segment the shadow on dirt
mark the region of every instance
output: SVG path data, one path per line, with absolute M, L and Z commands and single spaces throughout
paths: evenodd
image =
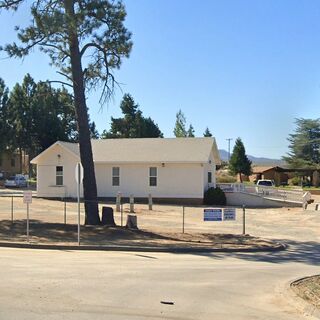
M 244 253 L 231 253 L 217 254 L 213 253 L 203 254 L 198 254 L 198 255 L 210 257 L 214 259 L 223 259 L 227 257 L 230 257 L 238 259 L 242 259 L 248 261 L 260 262 L 277 263 L 290 263 L 294 262 L 312 265 L 320 265 L 320 243 L 312 241 L 296 241 L 284 239 L 272 239 L 275 241 L 287 245 L 286 251 L 284 250 L 273 252 L 266 252 Z
M 81 226 L 81 243 L 86 245 L 101 246 L 128 246 L 133 245 L 159 247 L 169 246 L 184 247 L 186 251 L 191 248 L 197 248 L 202 247 L 208 249 L 240 249 L 253 249 L 262 250 L 279 245 L 271 241 L 249 236 L 244 236 L 237 234 L 219 234 L 197 233 L 158 233 L 147 230 L 131 229 L 123 227 L 113 227 L 100 225 L 98 226 Z M 46 223 L 42 221 L 33 219 L 29 221 L 29 227 L 30 241 L 34 244 L 58 244 L 71 245 L 77 242 L 78 233 L 77 225 L 57 223 Z M 13 223 L 9 220 L 4 220 L 0 222 L 0 241 L 7 242 L 26 242 L 26 238 L 27 220 L 17 220 Z

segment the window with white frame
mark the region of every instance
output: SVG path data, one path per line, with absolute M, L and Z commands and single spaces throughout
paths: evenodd
M 149 186 L 157 186 L 157 167 L 150 167 L 149 170 Z
M 208 183 L 212 183 L 212 172 L 208 172 Z
M 119 186 L 120 184 L 120 168 L 118 167 L 113 167 L 112 170 L 112 186 Z
M 56 185 L 58 186 L 62 186 L 63 184 L 63 166 L 56 166 Z

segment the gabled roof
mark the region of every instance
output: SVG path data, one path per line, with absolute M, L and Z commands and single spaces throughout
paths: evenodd
M 213 152 L 213 156 L 216 164 L 220 164 L 220 158 L 215 139 L 211 138 L 154 138 L 106 139 L 92 140 L 93 158 L 95 163 L 163 163 L 207 163 L 211 152 Z M 59 141 L 55 143 L 60 145 L 78 157 L 79 157 L 79 148 L 78 144 Z M 43 153 L 47 152 L 51 147 L 49 148 L 32 160 L 31 163 L 36 163 Z
M 255 166 L 253 167 L 252 168 L 252 173 L 255 174 L 263 173 L 264 172 L 272 169 L 276 167 L 272 166 Z
M 277 172 L 290 172 L 287 170 L 291 170 L 292 169 L 287 169 L 282 167 L 276 166 L 256 166 L 252 168 L 252 173 L 255 174 L 262 174 L 268 171 L 273 170 Z M 292 171 L 296 171 L 295 169 Z
M 58 141 L 56 142 L 42 152 L 37 156 L 30 161 L 31 164 L 37 164 L 39 159 L 45 154 L 49 152 L 54 146 L 58 145 L 60 146 L 68 152 L 70 153 L 77 158 L 79 158 L 79 147 L 77 143 L 73 143 L 67 142 Z

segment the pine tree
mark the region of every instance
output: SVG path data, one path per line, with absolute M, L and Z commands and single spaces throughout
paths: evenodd
M 320 119 L 306 119 L 300 118 L 295 120 L 296 126 L 295 132 L 289 135 L 288 141 L 290 142 L 289 147 L 290 151 L 287 156 L 283 157 L 283 158 L 291 167 L 296 168 L 302 168 L 319 166 L 320 162 Z
M 195 137 L 195 131 L 191 123 L 187 132 L 187 137 Z
M 33 48 L 37 47 L 49 56 L 53 66 L 59 68 L 59 73 L 67 79 L 64 83 L 73 88 L 74 105 L 77 121 L 79 136 L 80 159 L 84 169 L 83 190 L 85 205 L 85 224 L 95 225 L 100 223 L 97 198 L 97 190 L 90 136 L 89 120 L 85 92 L 102 84 L 102 93 L 100 98 L 101 104 L 112 95 L 116 82 L 113 71 L 119 68 L 124 57 L 128 57 L 132 47 L 131 34 L 124 26 L 124 22 L 126 14 L 124 6 L 121 1 L 95 0 L 90 1 L 80 0 L 32 0 L 30 6 L 33 24 L 24 29 L 17 28 L 18 37 L 22 44 L 6 45 L 4 49 L 12 57 L 22 57 L 28 54 Z M 0 0 L 0 8 L 17 10 L 24 1 L 20 0 Z
M 252 173 L 251 166 L 251 162 L 246 155 L 245 147 L 244 147 L 243 143 L 240 138 L 237 138 L 235 142 L 235 146 L 234 146 L 232 154 L 230 158 L 229 165 L 229 170 L 232 175 L 234 175 L 239 174 L 240 182 L 242 182 L 242 178 L 241 174 L 247 175 L 248 176 Z
M 142 111 L 139 108 L 138 104 L 136 104 L 133 98 L 130 94 L 125 94 L 122 100 L 120 106 L 121 111 L 122 109 L 123 117 L 121 118 L 115 118 L 111 117 L 111 128 L 109 132 L 105 130 L 102 134 L 101 138 L 151 138 L 164 137 L 158 126 L 150 117 L 147 118 L 143 117 Z
M 176 120 L 174 129 L 174 133 L 175 137 L 187 137 L 188 131 L 187 133 L 186 126 L 186 120 L 185 116 L 181 110 L 181 108 L 176 115 Z
M 0 138 L 1 136 L 0 143 L 0 154 L 2 151 L 7 150 L 9 137 L 11 136 L 10 127 L 8 126 L 7 117 L 7 112 L 9 95 L 9 91 L 5 84 L 4 80 L 0 78 Z
M 208 127 L 207 127 L 204 133 L 203 134 L 204 137 L 212 137 L 212 135 Z

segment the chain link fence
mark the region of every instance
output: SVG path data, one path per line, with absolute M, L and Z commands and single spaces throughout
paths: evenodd
M 0 241 L 31 241 L 43 244 L 50 242 L 67 243 L 77 243 L 78 205 L 76 199 L 64 199 L 64 198 L 52 200 L 34 197 L 29 205 L 29 231 L 30 239 L 27 238 L 27 206 L 23 200 L 23 194 L 10 194 L 0 195 Z M 115 229 L 119 230 L 126 225 L 128 215 L 136 215 L 138 227 L 140 231 L 146 232 L 159 235 L 171 235 L 184 233 L 188 234 L 207 233 L 226 233 L 241 234 L 243 230 L 242 209 L 237 209 L 236 220 L 232 221 L 210 222 L 204 222 L 204 210 L 205 206 L 189 206 L 175 205 L 153 204 L 151 209 L 149 203 L 134 203 L 133 207 L 129 202 L 121 202 L 121 207 L 117 206 L 116 201 L 107 201 L 99 200 L 99 209 L 100 217 L 104 207 L 111 207 L 114 213 Z M 99 244 L 103 240 L 107 233 L 107 228 L 102 226 L 96 227 L 88 226 L 84 226 L 85 218 L 84 202 L 81 199 L 80 206 L 80 214 L 81 236 L 82 242 L 89 242 L 93 239 Z M 112 233 L 109 238 L 112 243 Z

